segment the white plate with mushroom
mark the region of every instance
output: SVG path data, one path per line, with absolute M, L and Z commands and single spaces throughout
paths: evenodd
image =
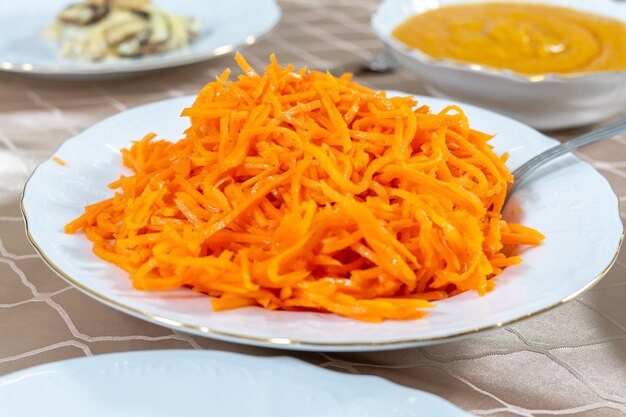
M 0 0 L 0 70 L 42 77 L 73 80 L 88 79 L 120 78 L 166 68 L 199 62 L 236 50 L 253 43 L 270 31 L 280 21 L 281 11 L 274 0 L 205 0 L 201 2 L 192 0 L 48 0 L 44 2 L 36 0 Z

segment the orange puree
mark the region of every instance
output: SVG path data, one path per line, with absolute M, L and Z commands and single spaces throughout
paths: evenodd
M 407 45 L 419 49 L 431 57 L 452 59 L 512 70 L 523 74 L 569 73 L 626 70 L 626 24 L 617 20 L 563 7 L 525 3 L 469 3 L 441 7 L 411 17 L 393 30 L 393 36 Z

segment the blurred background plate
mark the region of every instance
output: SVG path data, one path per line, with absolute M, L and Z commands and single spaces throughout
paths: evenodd
M 154 0 L 153 3 L 168 12 L 199 20 L 200 30 L 197 39 L 185 48 L 160 54 L 102 62 L 84 62 L 59 57 L 56 41 L 44 38 L 44 32 L 49 25 L 54 22 L 58 13 L 68 5 L 78 0 L 18 0 L 0 0 L 0 70 L 42 77 L 70 80 L 89 80 L 126 77 L 156 70 L 199 62 L 228 53 L 254 43 L 272 29 L 280 21 L 281 11 L 274 0 L 202 0 Z
M 378 377 L 344 374 L 327 370 L 287 357 L 263 358 L 216 351 L 163 350 L 101 355 L 52 363 L 24 370 L 0 378 L 0 401 L 5 416 L 53 416 L 78 417 L 125 416 L 142 417 L 199 416 L 242 417 L 246 416 L 267 417 L 348 417 L 357 416 L 384 417 L 393 416 L 414 417 L 421 416 L 466 417 L 470 415 L 448 402 L 432 394 L 400 386 Z

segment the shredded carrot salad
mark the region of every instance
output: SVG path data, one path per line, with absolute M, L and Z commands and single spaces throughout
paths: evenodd
M 83 229 L 97 256 L 126 270 L 135 288 L 143 290 L 165 290 L 185 286 L 212 296 L 214 311 L 257 305 L 270 309 L 321 311 L 373 322 L 389 319 L 417 319 L 431 303 L 473 289 L 481 295 L 495 287 L 493 279 L 503 268 L 521 262 L 519 257 L 505 255 L 513 245 L 538 245 L 544 237 L 535 230 L 502 220 L 501 211 L 511 176 L 505 164 L 506 156 L 498 157 L 488 143 L 492 136 L 471 129 L 463 110 L 453 105 L 436 114 L 410 97 L 388 97 L 351 81 L 349 73 L 338 78 L 326 73 L 280 66 L 273 56 L 263 75 L 255 71 L 240 54 L 235 57 L 244 74 L 231 81 L 229 69 L 201 90 L 192 106 L 181 112 L 192 121 L 182 140 L 173 143 L 148 135 L 122 151 L 123 163 L 134 172 L 110 184 L 117 192 L 111 198 L 86 207 L 84 214 L 65 226 L 68 234 Z

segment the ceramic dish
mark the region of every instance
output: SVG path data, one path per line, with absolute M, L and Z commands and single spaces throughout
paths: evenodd
M 207 0 L 202 2 L 191 0 L 154 0 L 155 4 L 168 12 L 197 19 L 200 25 L 200 31 L 196 40 L 187 47 L 179 50 L 141 57 L 102 62 L 84 62 L 59 57 L 59 48 L 55 41 L 45 38 L 43 34 L 47 27 L 55 20 L 58 13 L 69 4 L 79 0 L 26 0 L 18 1 L 0 0 L 0 70 L 49 78 L 73 80 L 119 78 L 161 69 L 199 62 L 228 53 L 236 49 L 253 43 L 272 29 L 279 22 L 281 13 L 274 0 L 231 0 L 227 1 Z
M 377 377 L 344 374 L 323 369 L 292 358 L 284 357 L 263 358 L 216 351 L 163 350 L 101 355 L 52 363 L 27 369 L 0 378 L 0 401 L 5 416 L 61 415 L 69 417 L 131 416 L 135 417 L 186 416 L 218 415 L 222 417 L 254 416 L 259 417 L 325 417 L 369 416 L 374 417 L 401 416 L 426 416 L 469 417 L 469 414 L 435 395 L 397 385 Z
M 133 289 L 125 272 L 95 256 L 91 250 L 91 243 L 82 234 L 68 235 L 63 232 L 64 225 L 81 214 L 84 206 L 108 198 L 112 193 L 106 185 L 128 171 L 122 166 L 119 150 L 149 132 L 157 132 L 163 139 L 178 140 L 189 121 L 178 116 L 183 108 L 191 104 L 194 97 L 189 96 L 153 103 L 118 114 L 96 125 L 64 143 L 54 155 L 66 162 L 64 167 L 49 160 L 40 165 L 26 184 L 22 204 L 29 238 L 51 268 L 82 291 L 109 306 L 151 322 L 199 335 L 241 343 L 291 349 L 329 351 L 383 350 L 441 342 L 524 318 L 550 308 L 574 297 L 600 279 L 615 259 L 623 232 L 618 210 L 618 200 L 605 179 L 588 164 L 570 155 L 560 159 L 536 173 L 540 177 L 515 193 L 505 215 L 544 233 L 547 237 L 541 246 L 523 250 L 523 264 L 508 269 L 498 277 L 495 290 L 482 297 L 471 291 L 437 303 L 428 316 L 418 321 L 389 321 L 378 324 L 360 322 L 330 314 L 272 311 L 253 306 L 213 314 L 208 297 L 185 289 L 166 292 L 144 292 Z M 506 117 L 462 103 L 473 128 L 498 134 L 493 141 L 497 152 L 510 152 L 509 164 L 513 168 L 556 142 L 527 126 Z M 450 103 L 446 100 L 424 97 L 416 97 L 437 111 Z
M 492 0 L 386 0 L 381 3 L 371 20 L 373 30 L 386 45 L 390 53 L 400 64 L 413 72 L 424 82 L 427 89 L 433 95 L 454 98 L 479 105 L 511 116 L 539 129 L 556 129 L 580 126 L 596 122 L 621 112 L 626 106 L 626 71 L 564 76 L 549 74 L 542 76 L 526 76 L 509 71 L 449 60 L 434 59 L 414 48 L 409 47 L 392 37 L 391 33 L 397 26 L 409 17 L 443 5 L 473 2 L 487 2 Z M 591 2 L 584 0 L 544 0 L 540 3 L 570 7 L 614 18 L 626 22 L 626 3 L 609 0 L 598 0 Z

